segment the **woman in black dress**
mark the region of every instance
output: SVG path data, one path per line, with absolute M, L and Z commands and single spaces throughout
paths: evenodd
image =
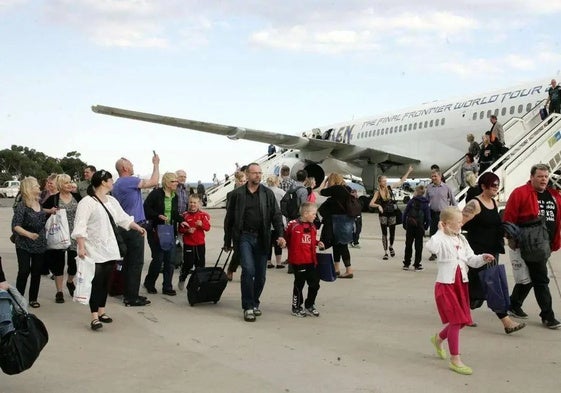
M 498 192 L 499 186 L 499 180 L 498 176 L 491 172 L 482 174 L 478 181 L 479 186 L 482 190 L 481 194 L 468 202 L 463 210 L 463 230 L 467 231 L 466 237 L 475 254 L 485 253 L 489 253 L 495 256 L 495 260 L 498 261 L 499 254 L 504 254 L 503 226 L 499 215 L 495 198 Z M 480 307 L 485 300 L 483 293 L 482 285 L 479 278 L 479 272 L 487 267 L 486 266 L 479 268 L 469 268 L 468 272 L 469 282 L 470 301 L 472 309 Z M 515 323 L 507 314 L 507 309 L 495 312 L 497 316 L 501 321 L 505 331 L 508 335 L 525 327 L 525 323 Z

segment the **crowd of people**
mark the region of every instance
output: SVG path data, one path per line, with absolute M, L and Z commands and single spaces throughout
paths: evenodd
M 174 278 L 176 252 L 182 252 L 177 289 L 183 291 L 188 275 L 205 266 L 205 233 L 211 229 L 211 216 L 202 210 L 202 200 L 197 194 L 189 195 L 185 186 L 186 174 L 184 170 L 164 173 L 160 184 L 159 156 L 153 155 L 153 172 L 147 180 L 134 176 L 134 165 L 124 157 L 117 160 L 115 167 L 119 177 L 115 182 L 110 172 L 89 166 L 84 169 L 84 180 L 76 185 L 66 173 L 50 176 L 42 193 L 36 178 L 28 177 L 21 181 L 21 197 L 15 205 L 12 226 L 18 264 L 16 288 L 24 295 L 29 278 L 29 307 L 40 307 L 38 296 L 43 269 L 46 265 L 54 277 L 56 303 L 64 303 L 64 285 L 71 297 L 75 291 L 76 258 L 86 258 L 96 264 L 90 298 L 90 329 L 99 330 L 114 319 L 105 312 L 110 281 L 118 261 L 122 260 L 123 301 L 126 306 L 141 307 L 150 304 L 150 299 L 139 294 L 141 282 L 149 295 L 158 293 L 157 283 L 162 275 L 161 294 L 175 297 Z M 459 349 L 459 331 L 465 325 L 474 326 L 470 311 L 481 306 L 485 300 L 479 273 L 490 262 L 498 263 L 500 254 L 505 253 L 503 221 L 520 227 L 543 216 L 551 251 L 560 248 L 561 196 L 558 191 L 547 187 L 549 168 L 541 163 L 531 168 L 530 181 L 512 192 L 501 221 L 495 200 L 499 184 L 499 178 L 489 171 L 478 178 L 479 192 L 459 211 L 451 189 L 443 182 L 439 168 L 432 170 L 430 184 L 417 186 L 414 195 L 402 213 L 397 207 L 391 187 L 384 176 L 378 177 L 378 188 L 369 206 L 378 211 L 382 237 L 383 261 L 395 256 L 395 229 L 401 222 L 406 232 L 403 270 L 409 270 L 412 262 L 415 271 L 422 271 L 423 236 L 428 228 L 431 238 L 426 246 L 439 267 L 435 287 L 436 306 L 445 328 L 431 338 L 438 357 L 447 358 L 442 342 L 448 340 L 451 370 L 468 375 L 473 371 L 461 361 Z M 332 173 L 317 187 L 305 170 L 298 170 L 293 178 L 288 167 L 281 167 L 280 176 L 268 175 L 265 186 L 260 164 L 251 163 L 235 171 L 235 189 L 228 194 L 224 224 L 223 250 L 234 252 L 226 274 L 230 281 L 240 265 L 241 305 L 245 322 L 254 322 L 262 315 L 261 296 L 265 286 L 267 268 L 289 266 L 289 273 L 294 274 L 291 311 L 295 317 L 320 316 L 316 301 L 320 286 L 317 252 L 331 249 L 335 274 L 340 278 L 354 278 L 349 245 L 358 244 L 357 236 L 360 213 L 352 209 L 357 199 L 340 174 Z M 540 316 L 545 326 L 552 329 L 561 327 L 554 315 L 545 260 L 527 262 L 527 278 L 517 281 L 509 300 L 510 307 L 494 310 L 507 335 L 526 327 L 524 323 L 513 321 L 529 317 L 522 309 L 524 299 L 533 287 L 541 310 Z M 58 213 L 64 209 L 72 240 L 66 249 L 48 249 L 45 224 L 50 216 Z M 146 276 L 142 279 L 145 238 L 150 248 L 151 260 Z M 289 216 L 285 210 L 289 194 L 293 194 L 297 208 L 296 216 Z M 509 241 L 510 252 L 521 252 L 516 241 Z M 410 166 L 397 184 L 403 183 L 413 172 Z M 288 248 L 288 259 L 282 262 L 282 248 Z M 144 201 L 140 191 L 144 189 L 152 189 Z M 327 198 L 320 206 L 315 203 L 319 195 Z M 302 292 L 307 282 L 308 289 L 306 298 Z M 341 272 L 341 260 L 346 271 Z M 175 246 L 178 238 L 182 247 Z

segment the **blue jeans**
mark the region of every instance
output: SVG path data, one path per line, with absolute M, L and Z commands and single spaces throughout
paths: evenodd
M 242 270 L 241 277 L 241 288 L 242 308 L 246 310 L 255 308 L 260 306 L 260 296 L 263 290 L 265 284 L 267 267 L 266 261 L 267 257 L 267 250 L 263 248 L 257 235 L 247 233 L 243 233 L 240 238 L 238 246 L 240 262 Z
M 172 280 L 174 269 L 174 262 L 175 245 L 168 251 L 164 251 L 161 247 L 156 234 L 153 232 L 148 235 L 148 242 L 152 255 L 152 260 L 149 266 L 148 273 L 144 280 L 144 284 L 146 288 L 155 288 L 155 283 L 159 275 L 163 264 L 163 283 L 162 288 L 164 291 L 173 290 Z
M 11 297 L 6 291 L 0 290 L 0 337 L 4 336 L 11 331 L 15 330 L 12 321 L 12 314 Z

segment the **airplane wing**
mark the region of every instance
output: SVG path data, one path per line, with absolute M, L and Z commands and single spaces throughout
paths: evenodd
M 153 114 L 100 105 L 92 106 L 92 112 L 103 114 L 189 129 L 218 135 L 222 135 L 234 140 L 242 139 L 271 144 L 288 149 L 297 149 L 305 153 L 307 152 L 316 157 L 321 156 L 325 158 L 330 157 L 359 166 L 364 166 L 368 164 L 399 165 L 418 164 L 419 160 L 408 157 L 393 154 L 380 150 L 327 140 L 311 138 L 240 127 L 231 126 Z

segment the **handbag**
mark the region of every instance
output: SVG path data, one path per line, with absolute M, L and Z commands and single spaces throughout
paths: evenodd
M 169 224 L 161 224 L 156 226 L 160 247 L 165 251 L 170 251 L 175 245 L 175 238 L 174 229 L 173 225 Z
M 91 283 L 95 275 L 95 263 L 90 257 L 86 256 L 83 258 L 76 257 L 77 271 L 75 278 L 76 282 L 76 287 L 74 291 L 73 297 L 73 301 L 83 304 L 88 305 L 90 300 L 91 290 L 92 286 Z
M 27 312 L 22 305 L 18 302 L 11 289 L 8 290 L 13 306 L 13 314 L 12 318 L 15 330 L 2 337 L 0 344 L 0 367 L 4 373 L 11 375 L 18 374 L 30 368 L 38 357 L 41 351 L 48 342 L 48 333 L 46 328 L 42 321 L 34 315 Z
M 335 281 L 337 277 L 333 260 L 333 255 L 330 253 L 318 253 L 316 254 L 318 266 L 318 272 L 319 276 L 322 281 L 331 282 Z
M 70 237 L 70 233 L 66 210 L 67 209 L 59 209 L 55 214 L 51 214 L 47 220 L 45 226 L 46 231 L 47 249 L 56 250 L 65 250 L 71 245 Z
M 510 304 L 510 300 L 507 281 L 506 278 L 506 273 L 504 265 L 495 264 L 497 265 L 492 265 L 478 273 L 487 304 L 488 307 L 495 312 L 506 312 L 509 308 Z
M 122 258 L 124 258 L 127 252 L 127 246 L 118 228 L 115 223 L 113 218 L 109 211 L 101 201 L 96 195 L 92 196 L 100 203 L 107 213 L 118 245 L 119 253 Z
M 403 222 L 403 214 L 401 210 L 397 207 L 397 203 L 395 206 L 395 211 L 396 225 L 401 225 Z

